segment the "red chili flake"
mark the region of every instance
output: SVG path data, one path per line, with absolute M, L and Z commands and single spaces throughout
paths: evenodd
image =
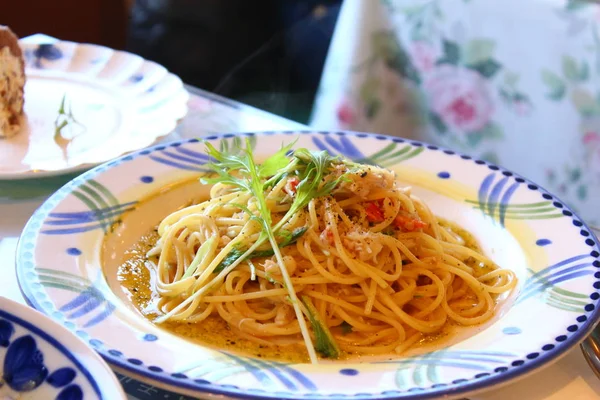
M 402 214 L 398 214 L 394 220 L 394 225 L 399 228 L 402 228 L 408 231 L 413 231 L 418 229 L 425 228 L 427 224 L 419 219 L 411 216 L 407 216 Z
M 367 220 L 370 222 L 378 223 L 383 221 L 385 219 L 383 211 L 380 206 L 376 203 L 374 202 L 368 202 L 365 207 L 365 209 L 367 216 Z
M 297 190 L 297 186 L 298 186 L 300 182 L 298 178 L 296 177 L 292 177 L 290 178 L 289 178 L 286 184 L 284 189 L 287 193 L 291 195 L 295 194 Z

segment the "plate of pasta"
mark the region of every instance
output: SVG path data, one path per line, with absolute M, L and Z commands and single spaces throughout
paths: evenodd
M 424 143 L 362 133 L 293 131 L 232 134 L 180 141 L 141 150 L 97 167 L 81 175 L 56 192 L 34 213 L 24 230 L 17 250 L 17 276 L 27 302 L 80 336 L 120 372 L 147 383 L 192 396 L 219 395 L 232 398 L 324 399 L 420 399 L 467 395 L 518 378 L 558 358 L 581 341 L 597 321 L 600 284 L 598 241 L 584 223 L 558 198 L 528 180 L 498 166 Z

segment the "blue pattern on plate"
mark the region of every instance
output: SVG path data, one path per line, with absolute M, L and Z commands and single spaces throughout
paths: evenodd
M 15 391 L 20 392 L 32 391 L 38 387 L 46 378 L 48 374 L 48 370 L 44 364 L 44 358 L 42 353 L 37 348 L 36 340 L 30 335 L 26 335 L 18 338 L 9 343 L 7 351 L 4 358 L 2 380 Z
M 352 141 L 341 132 L 337 132 L 337 139 L 326 133 L 324 141 L 316 136 L 312 138 L 313 143 L 320 149 L 328 152 L 333 155 L 340 155 L 359 163 L 374 165 L 385 167 L 397 164 L 409 159 L 417 156 L 424 151 L 424 147 L 405 144 L 402 148 L 398 149 L 398 141 L 392 141 L 382 149 L 368 156 L 362 153 L 352 142 Z
M 33 58 L 33 63 L 36 68 L 40 69 L 44 68 L 43 64 L 43 60 L 46 60 L 50 62 L 54 61 L 59 60 L 63 57 L 62 51 L 56 46 L 52 44 L 41 44 L 30 54 Z
M 479 188 L 477 201 L 470 200 L 466 200 L 466 202 L 474 205 L 474 208 L 478 208 L 485 214 L 491 217 L 499 222 L 501 226 L 505 226 L 506 219 L 524 220 L 522 219 L 546 219 L 563 217 L 563 213 L 559 212 L 556 207 L 550 200 L 543 200 L 539 202 L 527 204 L 519 204 L 511 203 L 511 199 L 521 184 L 518 179 L 507 187 L 506 186 L 510 179 L 509 176 L 493 173 L 489 173 L 482 182 Z M 496 182 L 498 175 L 502 178 Z
M 164 149 L 156 154 L 149 157 L 151 159 L 162 164 L 185 170 L 203 172 L 208 172 L 208 168 L 202 168 L 205 164 L 211 161 L 211 158 L 204 154 L 180 147 L 174 147 L 176 148 Z
M 75 234 L 100 229 L 109 232 L 119 220 L 119 218 L 124 212 L 132 210 L 135 208 L 136 201 L 120 203 L 112 193 L 103 185 L 94 180 L 88 180 L 76 190 L 72 192 L 73 196 L 77 197 L 82 203 L 88 207 L 89 211 L 62 212 L 53 212 L 49 213 L 49 219 L 43 223 L 50 228 L 42 230 L 41 233 L 51 235 Z
M 552 244 L 552 241 L 548 239 L 539 239 L 536 241 L 536 245 L 541 246 L 546 246 Z
M 64 367 L 55 371 L 48 377 L 47 382 L 55 387 L 62 387 L 67 385 L 73 381 L 76 376 L 76 372 L 72 368 L 68 367 Z
M 559 288 L 555 285 L 559 283 L 571 280 L 582 276 L 593 275 L 596 269 L 593 264 L 594 258 L 587 254 L 578 256 L 567 259 L 534 273 L 530 271 L 530 276 L 526 282 L 517 300 L 517 304 L 535 296 L 541 296 L 543 301 L 554 307 L 568 311 L 581 312 L 585 312 L 584 308 L 588 303 L 586 294 L 578 293 Z
M 318 388 L 310 379 L 300 372 L 284 363 L 267 360 L 263 360 L 247 357 L 236 356 L 229 353 L 221 352 L 226 356 L 245 368 L 249 372 L 263 385 L 273 385 L 272 376 L 281 383 L 290 391 L 298 391 L 297 383 L 301 385 L 305 388 L 311 391 L 316 391 Z
M 407 358 L 395 364 L 400 365 L 397 373 L 412 371 L 412 381 L 419 380 L 424 386 L 407 387 L 398 383 L 399 390 L 389 390 L 379 393 L 363 393 L 345 396 L 354 399 L 391 398 L 418 391 L 411 399 L 428 398 L 446 393 L 450 390 L 456 396 L 465 391 L 478 389 L 530 371 L 543 363 L 560 355 L 583 338 L 599 315 L 595 305 L 600 297 L 595 292 L 585 294 L 583 313 L 573 317 L 573 323 L 564 329 L 564 334 L 556 336 L 554 343 L 544 343 L 539 350 L 515 359 L 518 355 L 498 352 L 436 352 L 426 356 Z M 305 388 L 309 381 L 298 378 L 307 376 L 288 366 L 277 366 L 277 373 L 270 377 L 265 374 L 274 372 L 264 366 L 265 361 L 246 358 L 236 361 L 232 370 L 236 373 L 241 369 L 252 373 L 258 382 L 280 382 L 288 391 L 271 392 L 261 388 L 249 390 L 232 385 L 225 385 L 199 378 L 198 373 L 167 371 L 160 366 L 148 365 L 137 358 L 135 365 L 129 362 L 123 351 L 99 347 L 99 351 L 113 364 L 142 376 L 167 384 L 203 393 L 225 394 L 242 398 L 298 396 L 295 388 L 299 382 Z M 529 190 L 538 191 L 545 201 L 550 195 L 542 189 L 507 171 L 503 171 L 499 181 L 495 172 L 487 175 L 480 185 L 478 200 L 469 202 L 486 214 L 491 216 L 503 226 L 506 219 L 533 219 L 562 217 L 573 220 L 573 225 L 580 227 L 585 226 L 574 214 L 560 203 L 549 201 L 527 204 L 514 204 L 509 201 L 524 182 Z M 47 201 L 48 210 L 52 208 L 77 188 L 108 168 L 122 164 L 138 157 L 145 157 L 174 168 L 198 171 L 208 160 L 201 158 L 206 156 L 193 150 L 184 148 L 186 144 L 194 141 L 175 142 L 169 147 L 163 145 L 141 151 L 90 171 L 66 185 Z M 404 141 L 396 138 L 376 137 L 391 143 L 371 156 L 361 158 L 383 165 L 418 156 L 426 149 L 422 144 L 414 142 L 397 149 L 398 144 Z M 363 134 L 336 132 L 338 139 L 323 133 L 297 132 L 281 132 L 287 135 L 302 133 L 311 135 L 316 147 L 337 150 L 337 154 L 363 156 L 356 146 L 346 145 L 349 140 L 343 136 L 363 138 L 367 136 Z M 18 251 L 17 262 L 24 267 L 31 258 L 25 249 L 26 243 L 34 243 L 37 224 L 49 216 L 47 211 L 38 210 L 25 229 Z M 436 373 L 435 368 L 445 367 L 444 363 L 456 367 L 481 371 L 467 379 L 457 379 L 450 382 L 439 382 L 441 378 Z M 27 275 L 25 267 L 17 273 L 27 299 L 33 305 L 47 312 L 56 311 L 39 305 L 41 301 Z M 565 272 L 561 266 L 578 261 L 575 257 L 560 265 L 553 265 L 549 271 L 539 271 L 553 277 L 567 279 L 570 273 L 582 273 L 572 270 Z M 585 241 L 591 248 L 590 257 L 597 259 L 591 265 L 597 268 L 598 247 L 595 241 L 588 237 Z M 536 284 L 533 277 L 525 285 L 530 292 L 538 291 L 546 283 Z M 427 150 L 438 151 L 467 160 L 472 158 L 430 146 Z M 305 393 L 302 398 L 338 398 L 336 394 L 324 395 Z M 480 160 L 472 160 L 479 166 L 488 167 L 494 171 L 500 171 L 500 167 L 492 166 Z M 233 137 L 225 135 L 206 139 L 213 140 Z M 600 289 L 600 281 L 596 281 L 593 288 Z M 294 382 L 289 376 L 294 377 L 298 382 Z M 441 353 L 443 360 L 437 359 Z M 287 374 L 279 373 L 283 369 Z
M 0 309 L 0 347 L 7 348 L 3 358 L 0 385 L 0 394 L 10 395 L 11 391 L 19 393 L 32 392 L 46 384 L 58 390 L 54 400 L 83 400 L 83 393 L 79 384 L 73 383 L 79 372 L 89 381 L 100 399 L 101 397 L 97 383 L 75 358 L 60 342 L 32 324 Z M 40 349 L 39 340 L 46 342 L 62 353 L 67 366 L 63 366 L 50 373 L 44 361 L 44 355 Z M 14 339 L 15 325 L 28 332 Z
M 107 300 L 102 292 L 90 281 L 81 277 L 57 270 L 42 268 L 37 268 L 39 283 L 45 287 L 59 289 L 78 293 L 73 299 L 58 309 L 61 313 L 71 312 L 67 317 L 71 319 L 78 319 L 89 315 L 93 316 L 82 325 L 85 328 L 91 327 L 100 323 L 113 313 L 116 308 L 116 306 Z
M 395 364 L 399 365 L 396 375 L 396 381 L 399 388 L 405 387 L 409 385 L 421 386 L 429 384 L 438 384 L 442 381 L 439 372 L 439 368 L 443 366 L 473 370 L 480 373 L 493 371 L 498 365 L 503 365 L 515 358 L 516 354 L 504 352 L 456 351 L 450 351 L 442 350 L 422 355 L 399 360 L 381 362 L 381 364 Z

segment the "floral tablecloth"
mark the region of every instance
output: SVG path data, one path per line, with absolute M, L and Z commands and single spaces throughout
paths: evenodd
M 346 0 L 341 9 L 313 112 L 311 125 L 320 129 L 351 129 L 413 138 L 452 148 L 509 168 L 537 182 L 563 199 L 592 225 L 600 224 L 600 46 L 600 4 L 592 1 L 571 0 Z

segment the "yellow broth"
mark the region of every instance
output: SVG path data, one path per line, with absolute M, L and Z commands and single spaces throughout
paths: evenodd
M 295 345 L 283 347 L 279 346 L 267 347 L 239 337 L 236 333 L 230 330 L 228 324 L 216 314 L 199 323 L 192 323 L 175 321 L 162 323 L 160 327 L 183 337 L 221 349 L 232 349 L 258 357 L 270 358 L 295 362 L 302 362 L 307 361 L 307 356 L 305 351 L 301 346 Z M 118 279 L 123 289 L 138 310 L 150 321 L 159 316 L 153 304 L 155 298 L 151 285 L 153 273 L 151 267 L 147 265 L 145 255 L 154 245 L 158 238 L 156 231 L 152 231 L 141 238 L 128 254 L 128 259 L 118 268 Z

